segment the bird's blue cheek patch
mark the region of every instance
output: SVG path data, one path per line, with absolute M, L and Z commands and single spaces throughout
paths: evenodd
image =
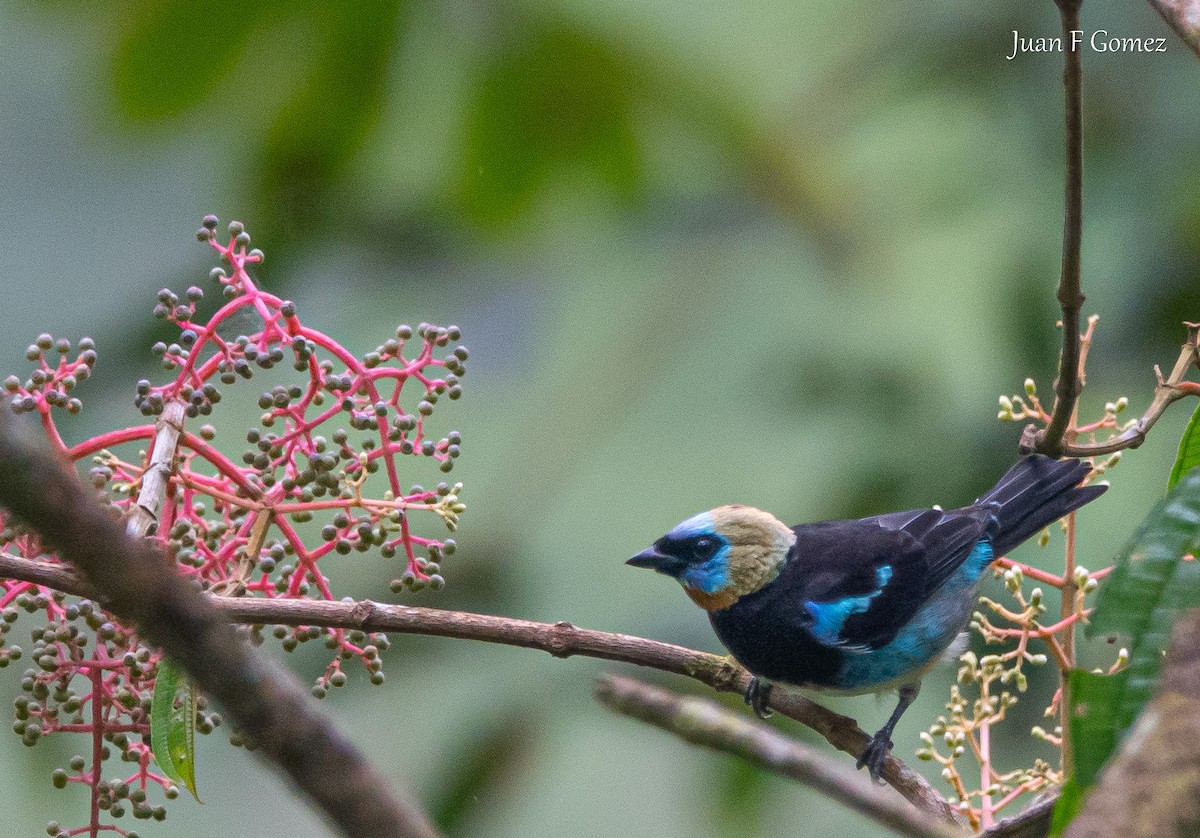
M 850 615 L 867 611 L 872 600 L 880 595 L 892 577 L 893 571 L 890 565 L 882 565 L 875 570 L 877 589 L 869 594 L 845 598 L 827 603 L 805 602 L 804 606 L 813 621 L 809 628 L 810 632 L 819 640 L 830 645 L 838 645 L 842 642 L 840 636 L 842 628 Z
M 687 585 L 709 594 L 715 594 L 726 588 L 730 581 L 728 558 L 730 547 L 726 544 L 710 559 L 702 563 L 690 566 L 681 575 L 681 580 Z

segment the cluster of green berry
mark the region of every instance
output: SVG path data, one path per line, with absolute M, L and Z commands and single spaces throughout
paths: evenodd
M 405 564 L 390 586 L 393 592 L 443 587 L 442 562 L 457 549 L 454 539 L 419 532 L 422 521 L 437 521 L 453 533 L 464 508 L 461 482 L 402 488 L 402 461 L 416 457 L 448 473 L 461 455 L 461 432 L 430 433 L 438 401 L 460 399 L 468 354 L 458 326 L 402 325 L 372 350 L 356 357 L 332 337 L 301 322 L 296 305 L 262 290 L 247 269 L 264 258 L 240 223 L 232 222 L 224 242 L 216 233 L 217 218 L 208 216 L 197 234 L 224 262 L 208 276 L 221 287 L 224 304 L 208 314 L 203 289 L 159 290 L 153 314 L 179 330 L 177 339 L 157 342 L 151 350 L 171 377 L 165 384 L 137 381 L 133 406 L 153 423 L 112 430 L 70 446 L 58 435 L 56 411 L 79 412 L 74 387 L 91 375 L 97 357 L 93 341 L 85 338 L 76 345 L 41 334 L 26 353 L 35 368 L 25 380 L 13 375 L 3 380 L 14 411 L 37 414 L 52 444 L 74 462 L 90 464 L 89 482 L 116 512 L 136 517 L 140 510 L 154 509 L 148 536 L 157 540 L 201 587 L 216 595 L 321 600 L 336 598 L 324 556 L 374 552 Z M 91 601 L 74 599 L 36 582 L 0 579 L 0 669 L 28 655 L 32 665 L 23 676 L 13 730 L 30 746 L 50 733 L 84 733 L 93 739 L 92 759 L 75 758 L 52 774 L 56 788 L 75 782 L 90 787 L 94 813 L 161 820 L 166 810 L 147 801 L 147 789 L 157 785 L 172 799 L 178 791 L 174 782 L 153 772 L 149 717 L 159 657 Z M 249 642 L 262 643 L 269 632 L 288 651 L 321 639 L 333 658 L 312 688 L 317 698 L 349 681 L 342 665 L 359 659 L 372 684 L 382 683 L 386 635 L 313 626 L 248 626 Z M 216 431 L 242 415 L 227 388 L 263 374 L 269 380 L 257 396 L 258 422 L 230 445 Z M 0 519 L 0 547 L 12 556 L 54 562 L 53 554 L 14 521 Z M 31 651 L 6 643 L 9 630 L 24 612 L 45 616 L 32 630 Z M 101 767 L 114 754 L 138 767 L 129 777 L 102 778 Z M 194 729 L 208 734 L 222 721 L 198 699 Z M 154 470 L 169 468 L 154 497 L 146 498 Z M 233 731 L 230 742 L 253 748 L 253 731 Z

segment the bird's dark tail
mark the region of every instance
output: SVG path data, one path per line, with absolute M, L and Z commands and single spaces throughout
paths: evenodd
M 1003 555 L 1043 528 L 1099 496 L 1107 489 L 1107 485 L 1078 486 L 1091 470 L 1087 464 L 1075 459 L 1058 460 L 1034 453 L 1023 458 L 1010 469 L 989 492 L 979 499 L 978 504 L 998 504 L 995 513 L 999 528 L 992 547 L 996 556 Z

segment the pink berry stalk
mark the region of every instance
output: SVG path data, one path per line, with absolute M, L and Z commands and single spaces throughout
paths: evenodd
M 194 285 L 181 297 L 168 289 L 160 290 L 153 314 L 178 330 L 178 338 L 152 347 L 170 377 L 165 383 L 137 382 L 134 405 L 150 422 L 116 429 L 72 445 L 65 441 L 55 421 L 61 410 L 79 412 L 75 388 L 90 377 L 98 356 L 93 342 L 38 337 L 25 354 L 34 367 L 26 379 L 11 375 L 3 382 L 14 412 L 36 414 L 49 443 L 77 464 L 87 462 L 90 482 L 118 514 L 153 522 L 148 533 L 175 557 L 180 571 L 216 595 L 327 600 L 338 597 L 327 569 L 336 557 L 375 551 L 400 563 L 391 591 L 443 586 L 440 562 L 456 550 L 452 534 L 464 509 L 461 484 L 442 481 L 431 488 L 401 482 L 412 470 L 451 472 L 461 450 L 460 432 L 433 433 L 433 415 L 441 400 L 458 400 L 468 354 L 457 326 L 402 326 L 361 358 L 329 335 L 302 322 L 295 304 L 261 289 L 248 271 L 263 258 L 240 223 L 232 222 L 225 241 L 216 235 L 217 218 L 208 215 L 198 233 L 223 262 L 209 276 L 223 291 L 224 305 L 205 316 L 203 291 Z M 82 783 L 92 792 L 89 823 L 73 830 L 51 825 L 50 835 L 133 834 L 111 822 L 128 813 L 139 819 L 162 819 L 166 811 L 146 798 L 155 785 L 172 798 L 179 792 L 169 779 L 152 772 L 148 717 L 159 653 L 107 617 L 101 607 L 28 582 L 0 579 L 0 668 L 26 654 L 5 637 L 23 611 L 40 617 L 32 632 L 32 666 L 23 676 L 14 729 L 30 746 L 49 733 L 86 734 L 93 740 L 90 757 L 78 756 L 52 776 L 56 787 Z M 317 696 L 345 683 L 344 662 L 360 659 L 373 683 L 381 683 L 386 637 L 337 628 L 276 626 L 273 632 L 288 652 L 307 640 L 323 639 L 332 659 L 312 689 Z M 236 444 L 218 442 L 216 425 L 228 426 L 232 411 L 218 407 L 226 394 L 254 400 L 261 414 Z M 19 522 L 0 517 L 0 549 L 28 559 L 57 562 Z M 152 509 L 143 499 L 155 461 L 170 464 Z M 115 755 L 132 764 L 130 772 L 106 780 L 100 775 L 103 762 Z M 209 732 L 222 721 L 200 702 L 196 730 Z M 270 384 L 255 395 L 245 391 L 255 374 Z M 175 432 L 162 437 L 159 425 L 183 417 Z M 164 437 L 172 440 L 174 451 L 151 451 Z M 253 741 L 254 731 L 238 731 L 234 743 Z M 251 640 L 262 642 L 262 627 L 251 628 Z

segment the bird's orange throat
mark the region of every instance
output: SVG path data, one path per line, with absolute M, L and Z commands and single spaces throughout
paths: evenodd
M 730 607 L 740 598 L 737 594 L 727 590 L 710 594 L 689 585 L 684 585 L 685 592 L 694 603 L 708 612 L 714 612 Z

